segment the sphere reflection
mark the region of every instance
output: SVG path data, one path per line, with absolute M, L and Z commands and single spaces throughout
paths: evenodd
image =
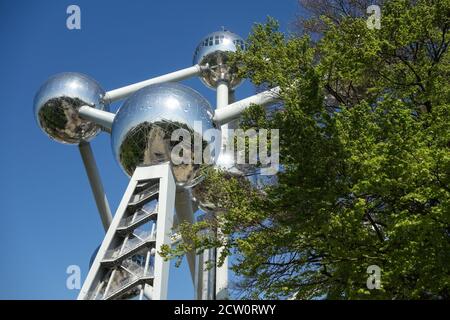
M 237 179 L 240 186 L 246 190 L 256 190 L 259 192 L 264 193 L 264 189 L 269 186 L 273 185 L 277 183 L 277 175 L 261 175 L 261 169 L 255 165 L 249 164 L 242 164 L 238 163 L 236 154 L 228 153 L 222 151 L 215 162 L 214 169 L 220 171 L 225 179 Z M 209 198 L 208 191 L 209 188 L 207 179 L 203 179 L 201 182 L 191 188 L 191 192 L 193 199 L 193 203 L 204 212 L 217 212 L 222 210 Z
M 168 161 L 172 161 L 174 175 L 178 186 L 192 186 L 200 180 L 200 167 L 212 164 L 212 159 L 195 159 L 194 141 L 200 141 L 202 151 L 207 148 L 209 142 L 204 139 L 203 133 L 207 130 L 214 129 L 212 108 L 206 99 L 193 89 L 177 83 L 166 83 L 153 85 L 143 88 L 127 99 L 117 113 L 112 126 L 111 141 L 114 155 L 126 174 L 131 176 L 138 165 L 150 165 Z M 177 146 L 181 148 L 183 156 L 189 154 L 189 162 L 177 163 L 171 158 L 172 149 Z M 188 134 L 187 138 L 172 141 L 172 134 L 176 129 L 181 129 Z
M 34 99 L 34 112 L 36 120 L 40 128 L 52 139 L 58 142 L 68 144 L 77 144 L 83 141 L 88 141 L 98 134 L 100 129 L 97 125 L 89 121 L 80 118 L 78 114 L 78 109 L 85 105 L 102 110 L 108 110 L 108 106 L 103 101 L 105 92 L 96 81 L 83 74 L 75 73 L 61 73 L 52 77 L 43 84 L 37 93 Z
M 205 68 L 201 76 L 202 83 L 211 88 L 216 88 L 220 80 L 224 80 L 228 82 L 230 86 L 230 90 L 236 88 L 243 80 L 237 77 L 237 69 L 229 66 L 228 61 L 229 52 L 235 52 L 239 48 L 243 50 L 245 49 L 244 40 L 239 36 L 231 32 L 225 30 L 212 33 L 206 36 L 197 47 L 194 56 L 193 63 L 209 67 Z

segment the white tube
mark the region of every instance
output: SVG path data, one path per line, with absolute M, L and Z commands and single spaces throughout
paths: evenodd
M 194 214 L 192 206 L 192 197 L 189 191 L 185 189 L 177 189 L 176 196 L 175 205 L 176 215 L 174 221 L 174 229 L 181 223 L 186 222 L 193 223 L 194 219 Z M 186 257 L 190 271 L 192 280 L 194 283 L 195 275 L 195 251 L 191 251 L 186 253 Z
M 194 66 L 160 76 L 143 81 L 113 90 L 106 92 L 104 100 L 110 103 L 124 98 L 132 94 L 142 88 L 154 84 L 168 82 L 180 81 L 198 75 L 202 72 L 202 68 L 198 65 L 194 65 Z
M 92 107 L 86 106 L 81 106 L 78 111 L 81 118 L 91 121 L 99 125 L 105 129 L 105 131 L 106 131 L 110 132 L 115 115 L 114 113 L 96 109 Z
M 226 257 L 224 262 L 220 268 L 217 264 L 219 258 L 224 249 L 223 247 L 216 248 L 214 255 L 216 260 L 215 277 L 215 290 L 214 295 L 216 300 L 223 300 L 228 299 L 228 257 Z M 229 102 L 229 87 L 228 82 L 224 81 L 220 81 L 217 87 L 216 98 L 217 100 L 216 109 L 219 110 L 226 108 Z M 221 152 L 232 152 L 229 149 L 229 140 L 228 123 L 221 125 L 222 139 L 222 148 Z M 222 238 L 223 236 L 220 228 L 217 232 L 217 237 Z
M 217 109 L 220 109 L 227 106 L 228 105 L 229 95 L 229 87 L 227 82 L 225 81 L 219 81 L 217 88 L 216 97 L 216 103 Z
M 238 129 L 239 120 L 237 117 L 236 119 L 229 122 L 227 122 L 228 129 Z M 232 103 L 236 102 L 235 96 L 235 92 L 234 91 L 230 91 L 229 93 L 228 104 L 232 104 Z
M 84 142 L 79 145 L 79 149 L 85 168 L 91 187 L 104 229 L 107 231 L 110 225 L 112 220 L 112 216 L 107 198 L 105 194 L 103 186 L 98 170 L 93 153 L 89 142 Z
M 218 84 L 216 94 L 216 110 L 222 109 L 223 108 L 227 106 L 229 102 L 229 87 L 227 82 L 225 81 L 220 81 Z M 228 140 L 228 125 L 224 123 L 221 127 L 222 137 L 222 148 L 226 148 Z
M 252 104 L 256 104 L 266 106 L 274 103 L 280 100 L 279 99 L 280 87 L 276 87 L 271 89 L 233 103 L 225 107 L 221 108 L 217 108 L 214 115 L 214 121 L 219 125 L 227 123 L 237 118 Z

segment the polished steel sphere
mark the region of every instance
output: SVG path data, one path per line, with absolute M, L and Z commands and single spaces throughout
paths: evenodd
M 203 67 L 201 78 L 205 85 L 213 89 L 217 87 L 219 81 L 227 81 L 232 89 L 236 88 L 243 80 L 237 77 L 237 69 L 230 67 L 227 63 L 229 52 L 234 52 L 238 50 L 238 48 L 244 50 L 245 48 L 244 40 L 239 36 L 231 32 L 225 30 L 212 33 L 205 37 L 196 48 L 193 60 L 193 65 L 198 64 Z
M 207 198 L 207 193 L 209 188 L 206 181 L 203 178 L 197 185 L 193 186 L 190 190 L 192 197 L 193 204 L 203 211 L 206 212 L 213 212 L 218 210 L 217 205 Z M 220 153 L 215 162 L 214 169 L 222 171 L 227 177 L 236 177 L 241 178 L 245 175 L 235 166 L 235 157 L 229 154 L 225 153 L 223 148 Z
M 236 178 L 241 186 L 250 190 L 259 190 L 260 192 L 264 192 L 264 188 L 277 183 L 276 175 L 272 176 L 265 176 L 260 174 L 260 168 L 252 164 L 241 164 L 237 163 L 237 154 L 232 154 L 224 152 L 221 152 L 214 165 L 214 169 L 219 170 L 223 174 L 225 178 Z M 191 188 L 193 203 L 204 212 L 218 212 L 223 210 L 217 207 L 217 205 L 210 200 L 207 195 L 209 188 L 206 181 L 203 179 L 199 183 Z
M 97 125 L 89 121 L 80 118 L 78 114 L 78 109 L 85 105 L 102 110 L 108 110 L 108 106 L 104 103 L 103 99 L 105 92 L 96 81 L 83 74 L 70 72 L 55 75 L 49 79 L 41 86 L 34 99 L 34 113 L 38 124 L 43 131 L 52 139 L 61 143 L 70 144 L 77 144 L 83 141 L 88 141 L 98 134 L 100 129 Z
M 203 166 L 212 165 L 213 159 L 194 159 L 194 141 L 198 141 L 196 146 L 202 148 L 202 153 L 210 143 L 203 136 L 206 130 L 215 129 L 212 109 L 208 101 L 197 92 L 189 87 L 176 83 L 165 83 L 148 86 L 138 91 L 127 99 L 117 113 L 112 126 L 111 138 L 113 153 L 118 162 L 127 175 L 131 176 L 138 165 L 150 165 L 170 161 L 173 165 L 173 171 L 178 186 L 191 186 L 197 183 L 201 177 L 200 170 Z M 183 155 L 190 154 L 190 163 L 174 163 L 171 156 L 172 148 L 180 145 L 180 140 L 183 140 L 182 147 Z M 171 141 L 172 132 L 177 129 L 184 129 L 191 141 L 182 139 Z M 208 164 L 204 162 L 212 162 Z
M 264 188 L 270 185 L 277 183 L 276 176 L 261 176 L 258 170 L 250 174 L 238 173 L 235 171 L 222 171 L 225 178 L 236 178 L 238 182 L 242 189 L 250 191 L 257 191 L 264 194 Z M 206 181 L 204 179 L 196 185 L 192 187 L 191 190 L 193 204 L 203 211 L 206 212 L 222 212 L 225 210 L 223 208 L 219 208 L 208 196 L 209 187 Z

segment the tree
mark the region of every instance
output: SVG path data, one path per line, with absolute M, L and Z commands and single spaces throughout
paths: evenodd
M 347 15 L 337 23 L 326 16 L 320 16 L 321 22 L 326 26 L 320 39 L 313 42 L 309 36 L 287 36 L 279 32 L 275 20 L 256 25 L 248 39 L 248 51 L 236 53 L 233 58 L 242 74 L 258 86 L 280 86 L 283 107 L 268 111 L 259 106 L 253 106 L 245 115 L 241 123 L 244 128 L 280 128 L 280 159 L 284 169 L 278 173 L 278 183 L 266 187 L 262 192 L 241 179 L 231 178 L 213 170 L 206 177 L 207 194 L 211 202 L 217 203 L 223 213 L 215 219 L 192 225 L 182 224 L 181 231 L 187 240 L 172 250 L 162 250 L 167 257 L 178 257 L 193 248 L 200 249 L 226 245 L 225 254 L 234 253 L 237 258 L 232 268 L 239 277 L 238 290 L 244 297 L 252 298 L 407 299 L 450 299 L 450 75 L 449 34 L 450 0 L 391 0 L 382 6 L 382 29 L 374 30 L 367 29 L 365 17 Z M 381 289 L 370 290 L 366 285 L 368 277 L 367 268 L 373 264 L 381 268 Z M 227 239 L 205 237 L 202 229 L 220 227 Z
M 353 18 L 366 16 L 367 8 L 371 5 L 381 5 L 386 1 L 384 0 L 315 0 L 298 0 L 304 14 L 299 16 L 295 24 L 297 26 L 301 33 L 306 33 L 311 35 L 320 34 L 327 30 L 330 22 L 338 26 L 344 18 L 352 17 Z M 324 18 L 328 19 L 328 23 L 325 23 Z

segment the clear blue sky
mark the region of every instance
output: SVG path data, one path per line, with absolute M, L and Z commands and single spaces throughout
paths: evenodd
M 0 100 L 1 104 L 0 211 L 0 241 L 2 248 L 0 259 L 0 299 L 75 299 L 79 291 L 66 289 L 67 265 L 80 265 L 83 281 L 87 273 L 90 256 L 102 240 L 104 234 L 77 148 L 50 141 L 37 127 L 32 110 L 33 97 L 40 85 L 52 74 L 67 71 L 78 71 L 92 76 L 107 90 L 190 66 L 195 47 L 203 36 L 224 26 L 246 38 L 254 22 L 264 22 L 268 15 L 280 20 L 282 31 L 288 31 L 299 10 L 296 0 L 217 1 L 213 0 L 93 1 L 46 1 L 0 0 Z M 112 156 L 109 136 L 102 132 L 92 143 L 111 207 L 114 212 L 127 185 L 127 180 Z M 180 269 L 171 269 L 169 299 L 193 299 L 192 284 L 184 263 Z M 81 7 L 81 30 L 67 30 L 66 25 L 66 9 L 71 3 Z M 214 102 L 214 92 L 204 87 L 198 79 L 184 81 Z M 239 100 L 255 91 L 247 82 L 235 93 Z M 115 112 L 120 103 L 110 107 Z

